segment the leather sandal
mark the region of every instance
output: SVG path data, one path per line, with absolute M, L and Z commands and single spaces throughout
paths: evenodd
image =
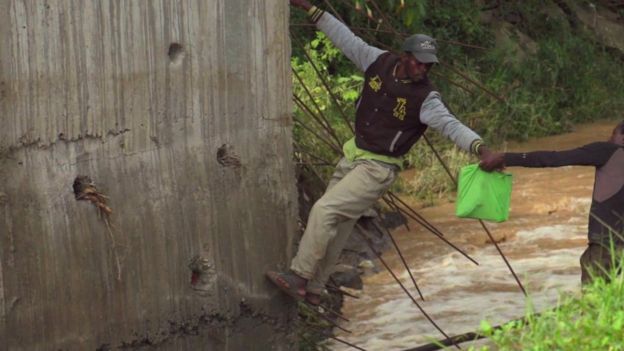
M 306 293 L 305 288 L 307 281 L 303 278 L 291 272 L 282 272 L 270 271 L 266 273 L 267 278 L 278 288 L 283 292 L 287 294 L 293 298 L 298 301 L 303 301 L 306 297 Z
M 319 306 L 321 303 L 321 295 L 319 294 L 308 292 L 306 292 L 305 299 L 308 304 L 315 306 Z

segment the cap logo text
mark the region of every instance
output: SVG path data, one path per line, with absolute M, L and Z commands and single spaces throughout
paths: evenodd
M 420 43 L 420 48 L 426 50 L 435 50 L 435 45 L 430 40 L 426 40 Z

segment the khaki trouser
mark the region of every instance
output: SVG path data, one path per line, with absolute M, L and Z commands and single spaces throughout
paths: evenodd
M 612 259 L 610 249 L 599 244 L 590 243 L 580 258 L 582 272 L 581 277 L 582 286 L 592 282 L 593 278 L 601 277 L 608 280 L 609 277 L 608 273 L 612 267 Z M 623 245 L 615 245 L 615 252 L 619 255 L 624 249 Z
M 374 205 L 395 180 L 397 175 L 396 167 L 369 160 L 359 160 L 352 162 L 342 158 L 339 162 L 324 194 L 314 205 L 310 212 L 305 232 L 299 244 L 299 249 L 291 264 L 291 270 L 309 280 L 307 290 L 318 294 L 323 289 L 358 218 Z

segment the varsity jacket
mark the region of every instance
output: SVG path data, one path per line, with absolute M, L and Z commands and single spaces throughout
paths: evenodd
M 588 226 L 589 243 L 608 245 L 611 235 L 618 244 L 624 243 L 624 199 L 624 147 L 608 142 L 596 142 L 571 150 L 557 152 L 553 151 L 543 151 L 524 153 L 505 153 L 504 158 L 506 166 L 541 167 L 556 167 L 572 165 L 589 166 L 596 166 L 596 173 Z
M 427 78 L 417 82 L 399 80 L 394 77 L 394 72 L 399 59 L 398 55 L 369 45 L 356 35 L 346 26 L 330 14 L 317 10 L 312 16 L 318 29 L 325 33 L 335 46 L 365 74 L 365 82 L 357 105 L 355 129 L 355 141 L 358 148 L 377 154 L 394 157 L 403 156 L 424 133 L 429 126 L 451 139 L 461 149 L 474 152 L 481 139 L 478 135 L 459 121 L 442 102 L 441 97 Z

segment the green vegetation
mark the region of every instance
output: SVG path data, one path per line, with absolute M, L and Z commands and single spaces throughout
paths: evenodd
M 466 124 L 478 132 L 491 144 L 495 146 L 506 140 L 517 140 L 563 132 L 576 123 L 619 116 L 624 103 L 624 54 L 616 49 L 606 47 L 598 37 L 580 22 L 577 13 L 603 10 L 599 2 L 592 4 L 585 1 L 541 1 L 533 0 L 497 1 L 383 0 L 369 1 L 342 0 L 331 2 L 335 9 L 357 34 L 371 44 L 384 49 L 399 48 L 405 35 L 418 32 L 428 33 L 437 38 L 441 46 L 439 56 L 445 63 L 434 68 L 431 77 L 441 92 L 447 105 Z M 292 27 L 293 49 L 292 67 L 303 83 L 293 76 L 294 93 L 301 101 L 295 112 L 297 122 L 295 132 L 299 161 L 308 163 L 333 165 L 339 157 L 340 144 L 351 136 L 351 131 L 345 122 L 345 117 L 353 121 L 356 101 L 363 81 L 361 73 L 322 35 L 313 31 L 301 11 L 293 11 Z M 397 184 L 396 189 L 425 198 L 434 199 L 454 188 L 452 184 L 425 143 L 421 141 L 406 157 L 406 167 L 419 170 L 416 179 Z M 469 157 L 453 150 L 452 144 L 434 133 L 427 133 L 453 172 L 470 161 Z M 322 129 L 301 106 L 308 106 L 314 115 L 319 115 L 316 105 L 333 129 L 332 135 Z M 331 167 L 319 167 L 319 173 L 328 177 Z M 321 72 L 325 82 L 320 80 L 312 64 Z M 336 100 L 328 93 L 325 84 L 333 91 Z M 309 95 L 302 86 L 308 87 Z
M 496 346 L 495 350 L 506 351 L 547 351 L 551 350 L 572 351 L 588 351 L 603 350 L 607 351 L 624 350 L 624 277 L 620 274 L 624 260 L 619 259 L 619 264 L 613 264 L 615 268 L 608 275 L 609 282 L 601 278 L 597 278 L 591 285 L 584 287 L 582 296 L 578 297 L 570 296 L 563 296 L 556 308 L 536 316 L 529 311 L 524 321 L 513 322 L 506 325 L 501 329 L 493 330 L 490 324 L 484 321 L 481 325 L 481 329 Z M 482 347 L 479 351 L 490 351 L 489 347 Z
M 310 307 L 300 302 L 298 305 L 298 315 L 299 317 L 295 328 L 297 336 L 299 351 L 329 351 L 329 348 L 322 343 L 331 332 L 332 325 L 325 320 L 319 317 L 318 313 L 312 311 Z

